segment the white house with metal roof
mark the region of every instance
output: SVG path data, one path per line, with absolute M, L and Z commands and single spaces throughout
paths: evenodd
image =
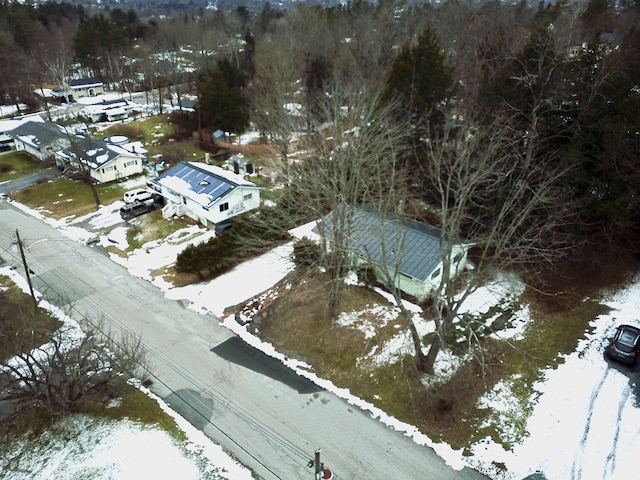
M 80 102 L 85 104 L 82 111 L 93 123 L 103 121 L 107 121 L 111 122 L 125 119 L 129 117 L 129 112 L 135 108 L 137 105 L 123 98 L 110 99 L 104 98 L 99 102 L 95 103 Z
M 143 172 L 143 165 L 146 159 L 145 154 L 131 152 L 122 146 L 105 141 L 88 137 L 74 137 L 72 145 L 56 154 L 57 158 L 63 162 L 79 169 L 88 168 L 92 179 L 98 183 L 105 183 L 123 179 Z
M 157 177 L 149 182 L 149 186 L 161 194 L 167 202 L 162 212 L 165 218 L 185 215 L 209 227 L 222 223 L 236 216 L 260 207 L 260 187 L 241 176 L 219 167 L 200 162 L 180 162 L 163 172 Z
M 395 215 L 382 216 L 378 213 L 351 206 L 345 206 L 340 211 L 327 214 L 312 231 L 327 241 L 327 248 L 331 248 L 334 224 L 340 224 L 343 231 L 338 235 L 344 235 L 345 245 L 355 265 L 372 267 L 378 281 L 388 285 L 389 280 L 399 290 L 420 300 L 424 300 L 440 283 L 444 269 L 443 253 L 447 251 L 450 259 L 450 278 L 455 277 L 465 266 L 470 243 L 458 240 L 443 242 L 440 230 L 430 225 Z

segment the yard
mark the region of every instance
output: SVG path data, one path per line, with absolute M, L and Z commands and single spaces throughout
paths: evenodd
M 5 153 L 0 153 L 0 182 L 9 181 L 38 171 L 44 168 L 49 168 L 51 164 L 34 159 L 23 152 L 17 152 L 13 150 Z
M 248 318 L 259 317 L 259 323 L 244 327 L 288 358 L 305 362 L 314 373 L 406 424 L 415 425 L 432 439 L 462 450 L 463 456 L 476 457 L 480 446 L 490 443 L 509 451 L 528 439 L 531 428 L 529 419 L 538 404 L 540 384 L 550 372 L 561 368 L 566 358 L 574 353 L 585 337 L 602 334 L 594 326 L 594 320 L 607 315 L 611 308 L 606 301 L 607 295 L 628 285 L 630 269 L 638 260 L 627 258 L 600 258 L 596 255 L 582 265 L 568 265 L 564 271 L 551 273 L 543 280 L 548 293 L 543 295 L 535 285 L 519 285 L 518 294 L 506 300 L 498 297 L 497 307 L 474 310 L 479 319 L 503 317 L 520 323 L 515 335 L 499 334 L 484 336 L 471 355 L 462 355 L 463 362 L 453 362 L 454 357 L 442 355 L 440 380 L 427 382 L 415 371 L 411 351 L 407 346 L 405 328 L 395 308 L 380 293 L 355 285 L 348 286 L 343 299 L 344 311 L 339 322 L 331 321 L 326 314 L 322 291 L 324 284 L 322 277 L 301 277 L 292 272 L 271 290 L 272 280 L 267 280 L 255 293 L 266 291 L 250 300 L 222 295 L 227 304 L 222 308 L 196 303 L 194 297 L 206 299 L 209 283 L 183 286 L 184 278 L 176 279 L 171 267 L 172 260 L 185 243 L 203 238 L 196 225 L 174 224 L 167 230 L 160 226 L 162 219 L 151 214 L 127 226 L 116 226 L 110 218 L 115 210 L 107 206 L 99 211 L 90 211 L 84 219 L 71 217 L 62 207 L 58 214 L 67 224 L 94 230 L 96 224 L 110 240 L 105 246 L 134 274 L 158 283 L 172 298 L 193 301 L 192 308 L 219 315 L 239 302 L 246 306 L 240 313 Z M 503 410 L 487 402 L 487 396 L 506 387 L 512 405 Z M 507 478 L 508 463 L 495 460 L 492 468 L 500 478 Z M 253 271 L 278 274 L 273 267 L 257 269 Z M 424 333 L 428 336 L 429 322 L 423 321 Z M 37 202 L 41 197 L 33 196 L 23 200 Z M 69 200 L 60 205 L 74 204 Z M 508 321 L 504 327 L 514 327 Z

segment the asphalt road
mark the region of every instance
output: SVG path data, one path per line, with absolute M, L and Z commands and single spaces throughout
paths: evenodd
M 470 469 L 453 470 L 430 448 L 422 447 L 334 395 L 295 375 L 279 363 L 246 345 L 225 328 L 219 326 L 216 318 L 199 314 L 186 308 L 178 302 L 166 299 L 160 291 L 148 282 L 132 276 L 122 267 L 111 261 L 101 248 L 86 246 L 65 237 L 53 228 L 15 208 L 10 202 L 0 200 L 0 255 L 24 274 L 19 255 L 10 248 L 17 228 L 27 249 L 26 255 L 35 289 L 51 302 L 73 313 L 74 318 L 102 319 L 114 332 L 140 335 L 148 352 L 149 366 L 154 382 L 150 389 L 254 471 L 258 478 L 296 480 L 314 477 L 313 470 L 307 464 L 317 448 L 321 448 L 322 462 L 333 471 L 335 480 L 386 479 L 470 480 L 487 478 Z

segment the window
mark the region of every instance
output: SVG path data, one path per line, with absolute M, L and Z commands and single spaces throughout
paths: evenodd
M 133 166 L 137 164 L 137 160 L 132 160 L 124 163 L 124 167 L 127 168 L 125 167 Z
M 433 272 L 431 276 L 432 279 L 434 279 L 440 275 L 440 268 L 439 268 Z
M 111 167 L 106 167 L 102 169 L 102 172 L 105 173 L 116 170 L 116 166 L 109 166 Z
M 252 197 L 253 196 L 252 193 L 248 193 L 243 196 L 243 200 L 250 200 Z
M 463 254 L 459 253 L 453 258 L 453 263 L 454 265 L 458 263 L 461 259 Z
M 227 201 L 219 206 L 221 212 L 227 211 L 229 209 L 229 205 Z

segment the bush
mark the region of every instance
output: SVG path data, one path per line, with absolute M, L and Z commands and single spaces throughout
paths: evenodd
M 135 139 L 139 140 L 143 139 L 144 135 L 144 129 L 140 126 L 133 123 L 128 123 L 124 124 L 118 124 L 113 126 L 109 128 L 110 135 L 123 135 L 131 139 Z
M 293 260 L 297 268 L 298 267 L 310 267 L 318 264 L 321 254 L 320 246 L 315 242 L 306 237 L 294 243 L 293 250 Z

